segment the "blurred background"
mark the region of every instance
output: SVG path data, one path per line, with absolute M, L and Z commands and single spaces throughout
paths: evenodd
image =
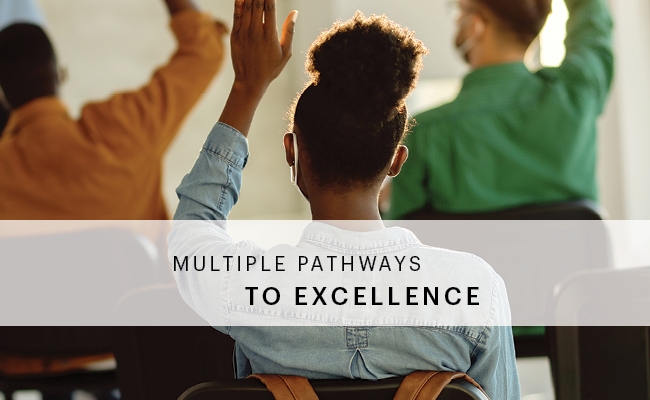
M 411 114 L 452 100 L 459 91 L 462 77 L 468 70 L 453 48 L 454 24 L 445 0 L 278 0 L 279 13 L 283 16 L 293 9 L 300 10 L 294 44 L 294 56 L 285 71 L 269 89 L 259 108 L 249 137 L 251 156 L 244 174 L 243 194 L 230 217 L 236 219 L 310 219 L 308 204 L 291 184 L 282 146 L 282 135 L 287 129 L 286 111 L 307 80 L 304 70 L 304 62 L 308 48 L 316 36 L 338 19 L 349 19 L 357 9 L 367 14 L 385 14 L 395 21 L 412 29 L 430 50 L 418 87 L 409 100 Z M 38 0 L 47 20 L 47 27 L 58 53 L 60 64 L 67 68 L 68 78 L 62 89 L 62 96 L 75 118 L 85 102 L 101 100 L 118 91 L 131 90 L 145 84 L 156 67 L 166 62 L 176 46 L 168 26 L 169 18 L 162 0 Z M 650 0 L 609 1 L 615 20 L 616 77 L 606 110 L 600 121 L 598 176 L 601 202 L 611 219 L 650 220 Z M 192 166 L 209 131 L 217 120 L 228 95 L 233 78 L 230 59 L 226 58 L 221 72 L 189 116 L 166 157 L 164 175 L 164 195 L 171 215 L 177 204 L 175 189 Z M 554 0 L 552 14 L 539 40 L 531 50 L 528 63 L 530 69 L 560 65 L 564 55 L 565 24 L 568 16 L 563 0 Z M 528 400 L 552 399 L 548 359 L 522 359 L 518 361 L 524 398 Z M 625 246 L 629 243 L 639 249 L 640 257 L 617 260 L 617 265 L 646 265 L 649 239 L 647 229 L 613 235 Z M 230 25 L 234 0 L 195 0 L 203 9 Z
M 418 88 L 410 100 L 411 113 L 454 99 L 467 68 L 453 50 L 454 25 L 445 0 L 412 0 L 407 3 L 394 0 L 278 0 L 279 13 L 286 15 L 292 8 L 300 11 L 294 46 L 294 56 L 285 72 L 270 88 L 259 109 L 250 134 L 251 157 L 244 174 L 243 196 L 230 217 L 238 219 L 309 219 L 308 205 L 291 185 L 282 149 L 281 136 L 287 129 L 286 111 L 307 80 L 304 70 L 304 60 L 310 44 L 320 31 L 327 28 L 337 19 L 348 19 L 358 9 L 367 14 L 385 14 L 395 21 L 412 29 L 430 50 Z M 74 116 L 78 116 L 80 106 L 87 101 L 103 99 L 116 91 L 133 89 L 147 82 L 154 68 L 167 60 L 174 48 L 173 38 L 168 28 L 168 16 L 161 0 L 39 0 L 62 65 L 67 68 L 69 77 L 63 88 L 62 95 Z M 605 113 L 600 121 L 599 154 L 599 178 L 601 201 L 612 219 L 650 219 L 650 207 L 650 56 L 650 3 L 646 0 L 610 1 L 616 23 L 615 38 L 617 69 L 614 87 Z M 184 174 L 190 169 L 207 134 L 218 118 L 234 77 L 227 58 L 222 71 L 189 117 L 166 158 L 164 194 L 171 213 L 178 203 L 174 191 Z M 554 11 L 536 47 L 531 50 L 529 65 L 531 69 L 560 64 L 564 54 L 563 43 L 567 13 L 562 0 L 554 0 Z M 207 12 L 231 24 L 232 0 L 196 0 Z

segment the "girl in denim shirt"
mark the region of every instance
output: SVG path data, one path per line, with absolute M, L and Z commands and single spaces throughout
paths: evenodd
M 297 271 L 299 257 L 355 257 L 360 256 L 417 257 L 422 266 L 417 279 L 443 288 L 468 279 L 481 289 L 477 306 L 462 309 L 468 313 L 450 312 L 442 306 L 427 314 L 397 306 L 374 315 L 364 308 L 318 304 L 300 305 L 296 302 L 278 307 L 259 300 L 252 304 L 249 291 L 234 289 L 246 286 L 282 286 L 288 275 L 274 274 L 259 276 L 223 270 L 213 274 L 174 269 L 178 287 L 185 301 L 208 322 L 236 340 L 236 373 L 240 379 L 252 373 L 271 373 L 321 378 L 381 379 L 421 370 L 461 371 L 476 379 L 493 399 L 519 399 L 519 385 L 510 325 L 510 313 L 504 283 L 489 265 L 476 256 L 425 246 L 407 229 L 383 227 L 378 209 L 378 194 L 385 176 L 397 176 L 409 153 L 402 142 L 409 126 L 405 99 L 415 85 L 426 49 L 410 32 L 384 17 L 357 15 L 319 35 L 309 51 L 307 69 L 312 79 L 292 108 L 292 130 L 283 139 L 292 181 L 309 202 L 314 221 L 305 229 L 298 245 L 264 249 L 252 242 L 236 242 L 226 233 L 224 221 L 239 197 L 243 169 L 248 159 L 247 137 L 255 111 L 269 84 L 279 75 L 289 59 L 297 12 L 292 12 L 284 22 L 280 40 L 276 29 L 275 0 L 237 0 L 231 41 L 235 81 L 223 113 L 207 139 L 196 164 L 177 189 L 180 200 L 175 225 L 168 239 L 170 261 L 175 257 L 248 257 L 285 258 L 284 269 Z M 366 278 L 379 288 L 402 284 L 391 276 L 375 272 Z M 344 274 L 329 273 L 321 277 L 320 284 L 331 289 L 342 282 Z

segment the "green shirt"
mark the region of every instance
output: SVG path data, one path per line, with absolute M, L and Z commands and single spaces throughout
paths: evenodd
M 440 212 L 463 213 L 491 211 L 525 205 L 576 199 L 597 200 L 596 169 L 596 122 L 603 109 L 613 77 L 612 22 L 610 14 L 603 0 L 565 0 L 571 16 L 567 25 L 566 58 L 559 68 L 546 68 L 532 74 L 522 63 L 496 65 L 478 69 L 465 76 L 460 94 L 453 102 L 428 111 L 416 117 L 417 124 L 406 142 L 411 153 L 401 172 L 393 181 L 391 208 L 388 218 L 395 219 L 429 206 Z

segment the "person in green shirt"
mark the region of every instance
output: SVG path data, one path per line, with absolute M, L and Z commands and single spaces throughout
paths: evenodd
M 459 12 L 456 45 L 473 70 L 464 79 L 461 92 L 453 102 L 428 111 L 416 117 L 417 124 L 406 142 L 410 155 L 400 175 L 393 180 L 389 219 L 399 219 L 424 208 L 444 213 L 473 213 L 495 211 L 530 204 L 539 204 L 581 199 L 597 201 L 596 168 L 596 122 L 604 107 L 612 81 L 614 60 L 612 49 L 612 20 L 604 0 L 565 0 L 570 16 L 567 26 L 566 57 L 559 68 L 545 68 L 533 73 L 523 63 L 526 51 L 541 30 L 550 11 L 550 0 L 462 0 L 457 2 Z

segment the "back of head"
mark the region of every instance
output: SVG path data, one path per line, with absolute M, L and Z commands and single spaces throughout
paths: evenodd
M 11 25 L 0 32 L 0 86 L 4 92 L 7 101 L 12 108 L 16 108 L 36 98 L 56 94 L 56 89 L 58 82 L 56 60 L 53 47 L 46 33 L 38 26 L 30 24 L 21 23 Z
M 541 31 L 551 11 L 551 0 L 475 0 L 491 10 L 500 20 L 504 25 L 505 28 L 515 33 L 520 41 L 527 46 L 531 44 Z
M 427 51 L 421 42 L 415 39 L 413 33 L 382 16 L 364 17 L 359 11 L 353 18 L 345 22 L 338 22 L 328 31 L 322 33 L 313 44 L 309 53 L 306 68 L 312 79 L 295 106 L 293 121 L 300 133 L 300 145 L 305 146 L 311 171 L 319 185 L 349 188 L 355 185 L 372 185 L 390 162 L 406 131 L 408 119 L 405 100 L 415 85 L 422 65 L 422 57 Z
M 0 105 L 0 138 L 2 137 L 4 129 L 5 128 L 8 121 L 9 115 L 9 111 L 2 105 Z

